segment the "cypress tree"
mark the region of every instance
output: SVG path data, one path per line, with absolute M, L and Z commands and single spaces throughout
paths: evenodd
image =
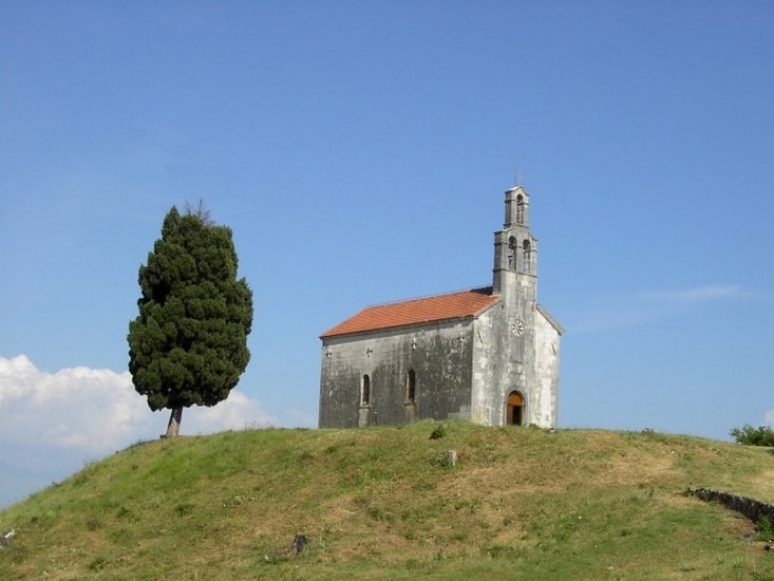
M 206 213 L 189 211 L 181 216 L 173 206 L 164 220 L 161 236 L 148 256 L 147 264 L 139 268 L 141 296 L 138 301 L 139 315 L 129 325 L 129 367 L 136 391 L 146 397 L 151 410 L 170 409 L 171 413 L 166 435 L 170 437 L 178 435 L 183 408 L 193 405 L 213 406 L 227 397 L 246 367 L 250 356 L 246 341 L 252 325 L 252 293 L 245 279 L 237 279 L 238 262 L 230 227 L 211 224 Z

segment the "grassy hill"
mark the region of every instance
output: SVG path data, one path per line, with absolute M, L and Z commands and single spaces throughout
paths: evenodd
M 774 579 L 774 552 L 764 552 L 751 523 L 732 511 L 682 495 L 687 486 L 711 486 L 774 502 L 774 456 L 765 449 L 743 447 L 691 437 L 597 431 L 547 431 L 523 428 L 485 428 L 461 422 L 447 423 L 444 437 L 430 439 L 438 423 L 422 422 L 408 426 L 345 430 L 256 430 L 144 443 L 127 449 L 0 513 L 0 530 L 17 529 L 10 545 L 0 550 L 0 578 L 211 579 L 410 579 L 414 578 L 593 579 Z M 296 532 L 308 536 L 309 547 L 297 557 L 288 551 Z M 447 465 L 446 450 L 457 449 L 457 467 Z

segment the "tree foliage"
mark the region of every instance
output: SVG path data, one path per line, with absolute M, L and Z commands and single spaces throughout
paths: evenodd
M 734 428 L 730 431 L 730 435 L 734 437 L 737 443 L 748 445 L 763 446 L 767 446 L 774 447 L 774 429 L 764 426 L 754 427 L 750 424 L 746 424 L 741 428 Z
M 138 300 L 139 314 L 129 325 L 129 367 L 136 391 L 147 398 L 149 407 L 154 411 L 166 408 L 178 411 L 178 420 L 183 407 L 194 405 L 212 406 L 227 398 L 247 365 L 250 356 L 246 341 L 252 322 L 252 294 L 245 280 L 236 278 L 238 262 L 230 228 L 216 225 L 191 212 L 181 216 L 174 206 L 165 218 L 160 239 L 156 241 L 147 261 L 138 271 L 142 297 Z

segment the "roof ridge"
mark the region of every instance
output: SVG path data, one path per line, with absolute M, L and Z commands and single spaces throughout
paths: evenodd
M 321 338 L 410 325 L 425 324 L 430 322 L 476 316 L 492 304 L 500 300 L 500 296 L 493 294 L 491 285 L 466 289 L 440 294 L 365 307 L 356 314 L 324 332 Z
M 435 294 L 431 294 L 402 299 L 386 302 L 369 304 L 364 306 L 360 311 L 376 307 L 388 306 L 434 298 L 444 297 L 457 294 L 462 294 L 468 292 L 486 291 L 488 288 L 491 292 L 492 285 L 483 285 L 485 286 L 468 287 L 456 290 Z

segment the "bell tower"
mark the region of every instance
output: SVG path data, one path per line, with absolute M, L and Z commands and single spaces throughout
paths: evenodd
M 497 339 L 490 346 L 490 361 L 494 361 L 490 380 L 481 390 L 486 392 L 483 398 L 491 407 L 483 406 L 494 426 L 506 423 L 525 425 L 532 424 L 548 426 L 555 424 L 555 384 L 554 363 L 556 356 L 545 351 L 545 345 L 549 345 L 553 334 L 537 302 L 537 240 L 530 231 L 530 195 L 522 185 L 516 185 L 505 192 L 505 215 L 502 229 L 494 233 L 493 294 L 501 296 L 500 306 L 491 331 Z
M 529 194 L 523 186 L 517 185 L 505 192 L 505 216 L 503 229 L 495 233 L 494 246 L 493 293 L 503 295 L 507 302 L 519 286 L 536 286 L 537 272 L 537 240 L 529 231 Z

